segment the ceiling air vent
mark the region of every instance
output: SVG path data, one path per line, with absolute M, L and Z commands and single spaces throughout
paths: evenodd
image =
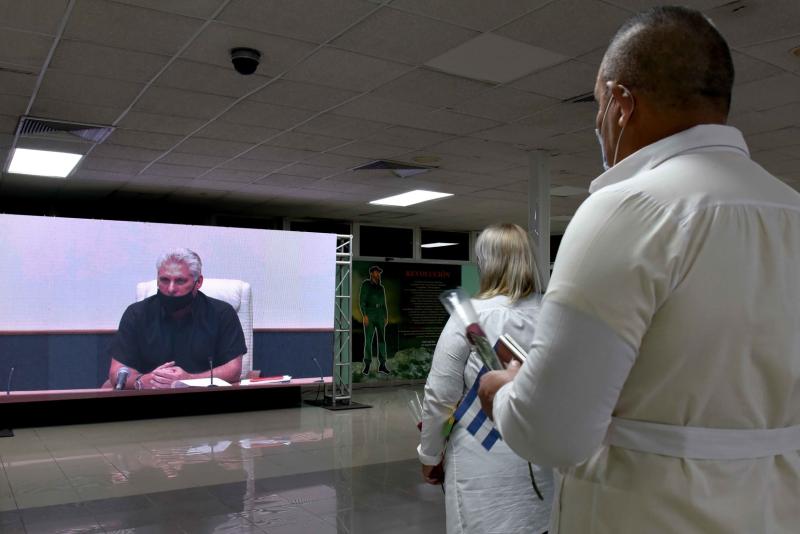
M 101 143 L 114 131 L 114 127 L 34 118 L 30 117 L 21 117 L 17 132 L 20 139 L 34 139 L 85 142 L 96 144 Z
M 438 167 L 434 166 L 414 164 L 389 160 L 377 160 L 372 162 L 355 168 L 354 171 L 365 170 L 389 170 L 397 176 L 403 178 L 427 172 Z

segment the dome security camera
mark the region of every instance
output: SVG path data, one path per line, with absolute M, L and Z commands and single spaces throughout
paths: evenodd
M 231 60 L 236 71 L 243 75 L 249 75 L 255 72 L 259 64 L 261 57 L 261 53 L 257 50 L 250 48 L 241 47 L 237 48 L 234 48 L 230 51 L 231 55 Z

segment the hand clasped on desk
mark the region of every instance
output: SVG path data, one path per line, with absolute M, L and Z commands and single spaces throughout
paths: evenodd
M 149 377 L 150 387 L 154 389 L 163 389 L 172 388 L 175 381 L 179 380 L 192 378 L 192 375 L 188 373 L 172 361 L 161 365 L 149 373 Z

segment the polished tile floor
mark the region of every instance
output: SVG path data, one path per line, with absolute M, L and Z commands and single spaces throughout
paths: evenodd
M 444 533 L 444 504 L 441 489 L 422 483 L 415 451 L 418 435 L 406 406 L 414 388 L 386 390 L 356 390 L 355 400 L 372 405 L 370 409 L 333 412 L 315 407 L 87 425 L 17 429 L 13 438 L 0 438 L 0 533 L 31 533 L 123 532 L 130 533 L 184 533 L 229 532 L 290 534 L 341 533 Z

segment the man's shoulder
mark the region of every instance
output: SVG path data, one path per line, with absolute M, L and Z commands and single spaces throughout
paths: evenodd
M 212 311 L 218 313 L 236 313 L 235 308 L 229 303 L 223 300 L 211 297 L 200 291 L 198 293 L 198 297 L 207 308 Z

